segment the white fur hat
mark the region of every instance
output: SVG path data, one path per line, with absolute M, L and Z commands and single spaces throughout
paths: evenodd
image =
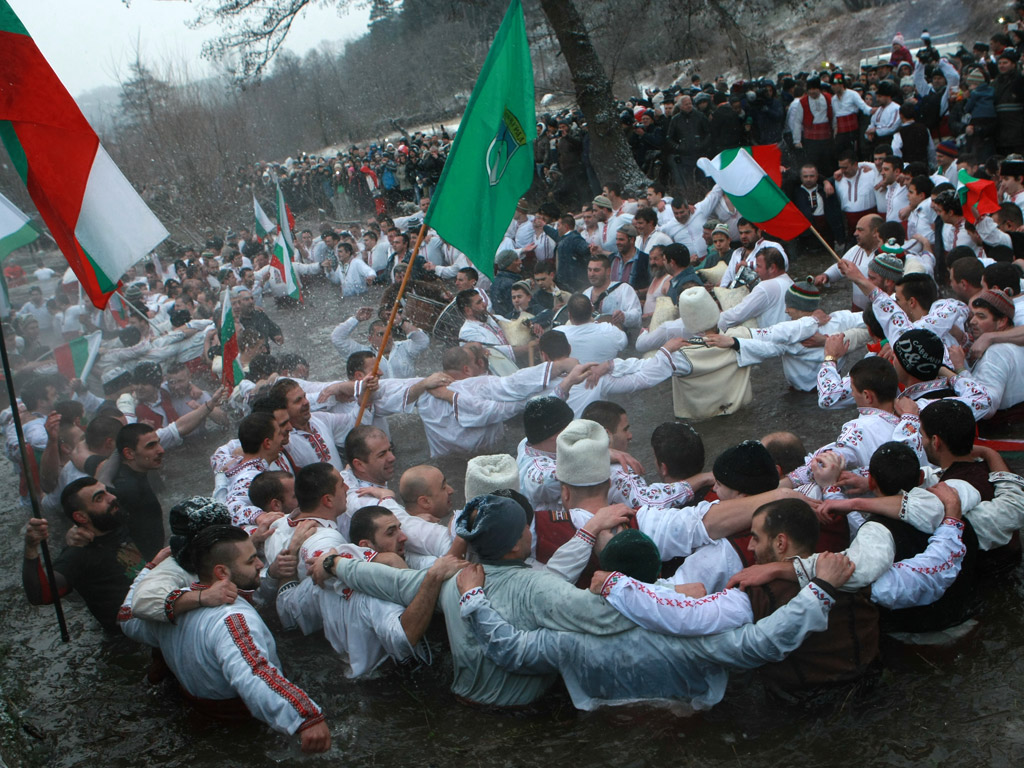
M 605 429 L 594 421 L 578 419 L 571 422 L 559 435 L 556 442 L 556 478 L 560 481 L 573 486 L 593 486 L 610 480 L 610 470 L 609 439 Z
M 467 501 L 478 496 L 488 494 L 494 491 L 505 489 L 520 490 L 520 483 L 517 463 L 513 457 L 507 454 L 477 456 L 469 460 L 466 467 L 465 486 L 465 497 Z
M 681 293 L 678 299 L 679 315 L 688 331 L 695 333 L 699 333 L 718 326 L 720 310 L 709 292 L 704 287 L 694 287 L 686 290 Z

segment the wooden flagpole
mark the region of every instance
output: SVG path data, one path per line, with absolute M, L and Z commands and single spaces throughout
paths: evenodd
M 370 376 L 376 376 L 379 371 L 379 366 L 392 333 L 393 327 L 399 308 L 402 299 L 411 276 L 415 259 L 427 231 L 426 219 L 424 219 L 412 249 L 402 281 L 388 320 Z M 355 426 L 359 426 L 369 402 L 370 392 L 365 388 L 361 398 L 360 407 L 355 424 Z
M 813 225 L 810 225 L 810 230 L 825 247 L 827 250 L 833 257 L 838 264 L 841 261 L 840 257 L 826 241 Z

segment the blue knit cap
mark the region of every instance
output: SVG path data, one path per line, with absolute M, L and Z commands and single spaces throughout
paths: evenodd
M 474 498 L 468 502 L 456 525 L 456 534 L 470 543 L 478 556 L 484 560 L 495 560 L 510 552 L 522 536 L 527 523 L 526 515 L 521 505 L 512 499 L 493 495 L 483 495 Z

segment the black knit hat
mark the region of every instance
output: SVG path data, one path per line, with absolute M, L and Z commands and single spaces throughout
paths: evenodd
M 939 370 L 943 363 L 944 345 L 937 335 L 931 331 L 923 329 L 914 329 L 905 333 L 892 346 L 895 357 L 908 374 L 923 381 L 933 380 L 938 376 Z
M 523 415 L 524 429 L 527 442 L 532 445 L 538 444 L 562 431 L 574 418 L 573 410 L 562 399 L 551 396 L 545 397 L 536 397 L 528 401 Z
M 735 491 L 749 495 L 753 495 L 773 490 L 778 487 L 779 477 L 775 463 L 768 451 L 758 440 L 747 440 L 722 452 L 715 461 L 713 469 L 714 478 L 721 484 Z

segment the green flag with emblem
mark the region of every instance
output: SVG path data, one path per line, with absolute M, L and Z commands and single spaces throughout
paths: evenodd
M 434 228 L 443 239 L 463 252 L 476 267 L 489 276 L 493 276 L 495 253 L 513 216 L 518 200 L 531 184 L 534 168 L 532 147 L 535 122 L 533 73 L 521 0 L 512 0 L 491 47 L 467 106 L 426 217 L 427 225 Z

